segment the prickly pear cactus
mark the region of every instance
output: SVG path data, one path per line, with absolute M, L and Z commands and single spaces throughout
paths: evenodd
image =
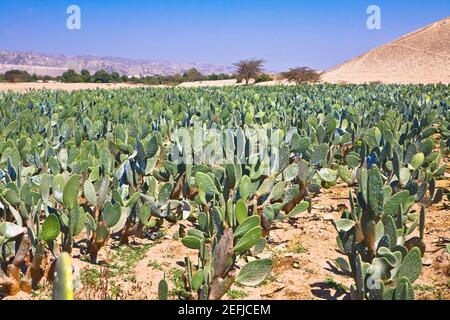
M 59 256 L 56 262 L 54 283 L 53 288 L 53 300 L 74 300 L 74 292 L 73 269 L 70 255 L 66 252 L 62 252 Z

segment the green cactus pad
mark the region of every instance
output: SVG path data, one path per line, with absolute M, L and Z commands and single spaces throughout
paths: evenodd
M 53 288 L 53 300 L 74 300 L 74 287 L 73 282 L 71 257 L 68 253 L 64 252 L 59 255 L 56 263 L 55 272 L 55 278 Z
M 258 226 L 259 227 L 255 227 L 250 230 L 240 239 L 238 241 L 234 248 L 234 250 L 236 254 L 240 254 L 253 247 L 260 240 L 262 233 L 262 228 Z
M 367 197 L 368 201 L 368 206 L 371 213 L 374 217 L 380 217 L 382 213 L 383 209 L 384 198 L 383 191 L 383 182 L 378 167 L 372 166 L 368 173 Z
M 235 231 L 234 236 L 237 239 L 243 236 L 249 231 L 254 228 L 260 225 L 261 221 L 260 217 L 256 215 L 247 218 L 241 223 Z
M 270 273 L 272 269 L 273 263 L 272 259 L 262 259 L 260 260 L 256 260 L 249 263 L 244 266 L 240 271 L 236 278 L 236 282 L 242 285 L 251 286 L 256 286 L 260 284 Z
M 394 292 L 394 297 L 393 295 L 394 300 L 414 300 L 414 292 L 412 288 L 411 283 L 406 277 L 402 277 L 397 283 L 397 285 Z
M 72 175 L 67 182 L 64 187 L 63 196 L 63 202 L 66 207 L 73 210 L 78 203 L 78 194 L 80 183 L 80 176 L 76 175 Z
M 168 284 L 166 280 L 164 279 L 163 279 L 159 282 L 158 289 L 158 300 L 166 300 L 168 299 L 168 295 L 169 291 L 168 288 Z
M 408 279 L 412 283 L 419 278 L 422 269 L 422 265 L 421 252 L 419 248 L 415 247 L 411 249 L 403 260 L 401 265 L 396 276 L 397 279 L 400 279 L 404 277 Z
M 187 247 L 191 249 L 200 249 L 201 243 L 202 245 L 202 240 L 196 237 L 192 236 L 187 236 L 182 239 L 182 243 Z

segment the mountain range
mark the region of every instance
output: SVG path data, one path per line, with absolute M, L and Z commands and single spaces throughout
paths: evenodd
M 124 58 L 110 57 L 82 56 L 75 56 L 55 55 L 32 52 L 17 52 L 2 50 L 0 48 L 0 73 L 15 69 L 27 71 L 31 74 L 55 76 L 59 76 L 68 69 L 73 69 L 79 72 L 83 69 L 87 69 L 92 73 L 102 69 L 111 72 L 115 71 L 122 75 L 133 76 L 160 75 L 171 75 L 183 72 L 191 68 L 195 68 L 201 73 L 205 75 L 216 73 L 225 73 L 230 74 L 234 72 L 234 67 L 230 66 L 200 63 L 181 63 L 159 60 L 140 60 Z

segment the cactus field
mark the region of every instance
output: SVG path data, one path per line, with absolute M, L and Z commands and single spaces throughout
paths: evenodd
M 450 97 L 448 85 L 344 85 L 319 84 L 295 86 L 207 88 L 137 88 L 133 89 L 62 91 L 36 90 L 25 93 L 0 92 L 0 299 L 161 299 L 165 300 L 224 299 L 328 299 L 381 300 L 450 299 L 450 172 L 447 167 L 450 154 Z

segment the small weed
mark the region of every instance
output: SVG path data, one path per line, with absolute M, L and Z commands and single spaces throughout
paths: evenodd
M 438 286 L 434 287 L 427 285 L 423 285 L 415 284 L 414 283 L 413 288 L 416 292 L 420 292 L 425 294 L 425 296 L 422 296 L 421 299 L 428 300 L 445 300 L 445 294 L 443 293 L 446 289 L 441 288 L 444 286 Z M 447 283 L 447 287 L 448 289 L 448 285 Z
M 276 281 L 276 277 L 271 275 L 267 276 L 266 279 L 258 286 L 264 286 L 272 282 Z
M 142 260 L 148 250 L 149 250 L 150 246 L 149 244 L 146 244 L 142 246 L 122 246 L 118 247 L 116 251 L 112 254 L 111 259 L 109 266 L 112 270 L 113 276 L 133 273 L 135 265 L 141 260 Z
M 327 277 L 324 282 L 329 286 L 337 291 L 342 292 L 347 292 L 349 289 L 342 284 L 337 282 L 331 277 Z
M 414 290 L 421 291 L 433 291 L 434 289 L 434 288 L 428 285 L 424 285 L 414 284 L 413 287 Z
M 169 296 L 171 296 L 177 298 L 185 299 L 191 296 L 191 292 L 190 294 L 187 290 L 186 292 L 183 276 L 184 271 L 180 269 L 172 269 L 169 271 L 170 277 L 169 279 L 173 282 L 174 288 L 169 292 Z
M 123 294 L 121 287 L 114 282 L 116 281 L 110 281 L 110 294 L 107 298 L 107 300 L 120 300 Z
M 84 269 L 80 271 L 80 279 L 81 283 L 85 286 L 96 286 L 99 284 L 100 280 L 100 275 L 101 275 L 100 271 L 93 267 L 92 268 Z
M 273 247 L 268 247 L 268 250 L 273 252 L 275 255 L 279 255 L 283 253 L 283 250 L 279 248 Z
M 40 285 L 39 285 L 36 290 L 32 290 L 31 294 L 33 298 L 35 298 L 39 300 L 51 300 L 52 298 L 52 294 L 51 290 L 45 290 L 48 289 L 44 287 Z
M 111 279 L 112 274 L 107 267 L 101 267 L 100 270 L 94 268 L 90 268 L 81 270 L 80 275 L 80 280 L 83 286 L 82 290 L 80 292 L 83 298 L 89 300 L 117 300 L 126 298 L 126 294 L 119 285 L 116 285 L 115 281 Z
M 303 270 L 307 273 L 311 274 L 315 274 L 316 272 L 314 269 L 310 268 L 306 268 Z
M 135 283 L 136 281 L 136 277 L 133 273 L 133 275 L 128 275 L 124 277 L 126 278 L 124 278 L 126 282 L 130 282 Z
M 109 264 L 99 269 L 94 267 L 81 270 L 80 275 L 80 280 L 83 286 L 83 290 L 86 294 L 88 299 L 114 300 L 123 299 L 126 297 L 127 293 L 123 292 L 122 287 L 113 280 L 114 277 L 120 277 L 126 282 L 136 283 L 136 277 L 134 269 L 137 263 L 142 260 L 149 249 L 151 245 L 149 243 L 142 246 L 138 246 L 124 245 L 117 248 L 111 255 Z
M 156 270 L 160 270 L 162 271 L 163 269 L 161 265 L 161 263 L 160 265 L 157 261 L 153 260 L 150 260 L 152 261 L 149 261 L 147 266 L 152 268 Z
M 227 293 L 228 297 L 235 300 L 243 298 L 248 297 L 248 293 L 244 291 L 240 290 L 238 290 L 230 289 Z
M 294 246 L 290 251 L 297 254 L 300 254 L 308 252 L 308 249 L 303 246 L 300 242 L 296 242 L 296 244 Z

